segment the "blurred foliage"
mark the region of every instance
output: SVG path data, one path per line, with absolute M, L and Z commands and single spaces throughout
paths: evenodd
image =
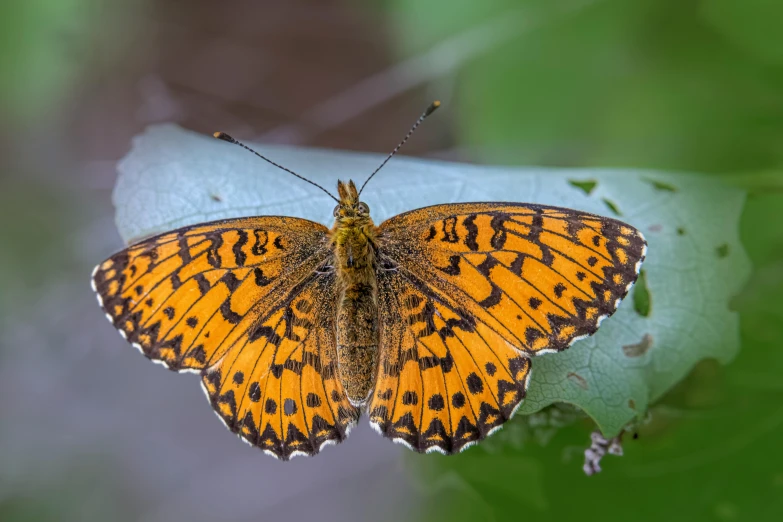
M 478 3 L 470 0 L 384 0 L 397 22 L 400 52 L 411 55 L 424 50 L 444 38 L 496 19 L 518 20 L 519 33 L 479 59 L 466 64 L 453 79 L 460 121 L 457 130 L 462 146 L 476 147 L 483 161 L 497 163 L 551 164 L 565 166 L 631 166 L 703 172 L 729 172 L 763 168 L 783 163 L 783 100 L 780 95 L 783 90 L 783 41 L 776 30 L 763 30 L 783 18 L 783 3 L 766 0 L 739 2 L 728 0 L 494 0 Z
M 106 2 L 102 0 L 40 0 L 31 2 L 1 2 L 0 7 L 0 74 L 4 81 L 0 82 L 0 107 L 12 124 L 27 127 L 33 127 L 56 112 L 63 111 L 74 90 L 85 85 L 85 76 L 98 76 L 102 65 L 115 63 L 127 49 L 134 26 L 131 16 L 146 2 Z
M 457 458 L 417 460 L 415 469 L 424 471 L 427 499 L 424 520 L 510 519 L 532 516 L 537 520 L 601 519 L 606 520 L 780 520 L 783 515 L 783 457 L 778 444 L 783 423 L 783 384 L 774 369 L 783 367 L 783 205 L 783 39 L 778 28 L 783 16 L 783 3 L 774 1 L 690 0 L 520 1 L 384 0 L 384 10 L 395 15 L 400 54 L 414 56 L 447 37 L 499 18 L 519 20 L 519 32 L 485 55 L 470 62 L 451 78 L 459 142 L 484 162 L 576 166 L 622 166 L 691 171 L 716 175 L 750 191 L 741 223 L 741 238 L 756 268 L 751 280 L 732 303 L 741 316 L 742 352 L 730 366 L 701 363 L 688 378 L 659 402 L 648 423 L 639 427 L 639 440 L 625 438 L 625 457 L 605 457 L 603 474 L 588 479 L 581 472 L 582 451 L 589 445 L 590 422 L 577 422 L 556 431 L 551 440 L 532 437 L 523 417 L 511 422 L 523 442 L 521 449 L 500 436 Z

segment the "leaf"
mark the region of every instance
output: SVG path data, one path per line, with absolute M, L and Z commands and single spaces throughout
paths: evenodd
M 649 242 L 645 271 L 646 301 L 645 315 L 638 314 L 630 296 L 594 336 L 576 343 L 567 351 L 535 358 L 529 393 L 519 413 L 530 414 L 559 401 L 573 404 L 588 413 L 606 436 L 615 436 L 627 423 L 643 418 L 650 404 L 681 380 L 698 361 L 711 357 L 725 364 L 736 355 L 739 343 L 738 317 L 727 305 L 749 273 L 749 262 L 738 238 L 738 225 L 745 193 L 700 176 L 617 169 L 562 169 L 490 167 L 396 157 L 368 186 L 364 197 L 378 223 L 400 212 L 436 203 L 467 201 L 521 201 L 569 207 L 605 215 L 610 214 L 606 200 L 622 212 L 622 219 L 642 230 Z M 151 127 L 134 141 L 133 150 L 118 164 L 120 173 L 114 193 L 118 229 L 127 242 L 179 227 L 220 218 L 256 215 L 291 215 L 330 224 L 333 202 L 325 194 L 262 161 L 238 147 L 170 125 Z M 332 190 L 338 178 L 362 181 L 384 158 L 377 155 L 273 146 L 255 146 L 260 153 Z M 584 179 L 596 182 L 588 195 L 578 184 Z

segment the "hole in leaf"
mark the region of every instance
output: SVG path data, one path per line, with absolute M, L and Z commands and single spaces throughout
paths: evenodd
M 641 316 L 648 317 L 650 313 L 651 303 L 651 297 L 646 282 L 646 274 L 645 270 L 641 270 L 638 278 L 634 286 L 633 299 L 634 310 Z
M 623 353 L 627 357 L 638 357 L 642 356 L 652 347 L 653 343 L 653 338 L 649 333 L 645 333 L 640 342 L 632 344 L 622 346 Z
M 651 184 L 654 189 L 662 191 L 673 192 L 677 192 L 677 188 L 670 184 L 660 181 L 649 179 L 644 180 Z
M 569 184 L 583 191 L 586 195 L 590 195 L 591 193 L 597 185 L 597 182 L 593 180 L 582 180 L 584 181 L 576 180 L 569 180 Z
M 678 227 L 677 229 L 677 233 L 679 236 L 683 236 L 687 233 L 686 232 L 685 228 L 681 227 Z
M 720 245 L 716 248 L 716 253 L 719 259 L 720 258 L 726 258 L 729 254 L 729 245 L 725 243 Z
M 602 200 L 609 210 L 613 213 L 618 216 L 622 215 L 619 209 L 615 203 L 610 200 L 606 198 L 603 198 Z
M 586 379 L 580 375 L 574 372 L 570 372 L 567 374 L 567 378 L 571 379 L 576 385 L 585 390 L 589 389 L 588 383 Z

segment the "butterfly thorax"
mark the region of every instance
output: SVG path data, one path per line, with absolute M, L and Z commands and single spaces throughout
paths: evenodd
M 356 186 L 351 180 L 348 184 L 338 183 L 340 202 L 335 209 L 335 223 L 330 234 L 334 251 L 334 265 L 340 290 L 337 314 L 338 365 L 340 379 L 350 401 L 355 405 L 363 404 L 372 390 L 378 359 L 378 323 L 375 225 L 370 217 L 367 205 L 359 201 Z

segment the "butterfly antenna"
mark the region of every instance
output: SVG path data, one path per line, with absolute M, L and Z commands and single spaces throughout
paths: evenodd
M 251 152 L 262 159 L 276 167 L 289 173 L 306 182 L 311 184 L 320 189 L 330 196 L 333 199 L 339 203 L 339 199 L 334 196 L 326 189 L 314 182 L 294 172 L 293 171 L 274 162 L 225 133 L 221 132 L 216 132 L 212 135 L 218 139 L 237 145 Z
M 410 137 L 419 125 L 441 105 L 440 101 L 436 100 L 426 109 L 413 125 L 406 135 L 381 164 L 367 179 L 362 185 L 358 195 L 360 195 L 364 188 L 377 172 L 383 168 L 386 164 L 400 149 Z

